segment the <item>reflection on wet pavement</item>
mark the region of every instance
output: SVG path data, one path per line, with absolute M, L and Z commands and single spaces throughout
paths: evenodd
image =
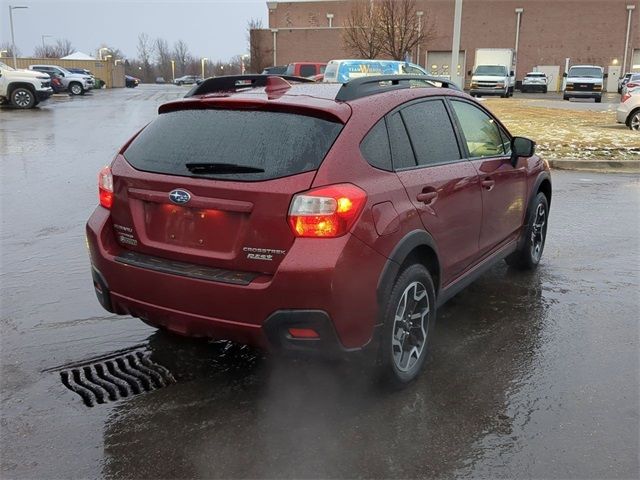
M 274 357 L 223 341 L 189 340 L 153 330 L 135 319 L 103 313 L 93 295 L 82 226 L 96 202 L 95 174 L 128 136 L 152 118 L 157 105 L 184 92 L 171 86 L 144 86 L 132 91 L 97 92 L 90 98 L 76 98 L 29 112 L 0 111 L 1 209 L 1 412 L 0 417 L 2 478 L 86 477 L 127 478 L 179 477 L 234 478 L 439 477 L 638 478 L 638 363 L 640 182 L 633 176 L 554 172 L 554 188 L 547 247 L 539 270 L 523 274 L 498 265 L 440 310 L 428 363 L 420 379 L 401 392 L 382 389 L 359 362 L 329 362 Z M 60 382 L 59 374 L 44 370 L 139 345 L 178 382 L 155 391 L 89 408 Z M 62 116 L 77 116 L 78 131 L 70 132 Z

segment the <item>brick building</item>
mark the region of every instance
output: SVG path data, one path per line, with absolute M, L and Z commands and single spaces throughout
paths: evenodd
M 551 89 L 558 88 L 567 57 L 571 64 L 594 64 L 604 66 L 609 74 L 607 90 L 614 90 L 624 65 L 627 71 L 640 71 L 640 2 L 636 0 L 463 0 L 459 72 L 469 82 L 468 70 L 472 70 L 476 48 L 515 48 L 518 14 L 520 18 L 517 64 L 517 79 L 521 80 L 526 73 L 535 69 L 547 72 L 552 78 Z M 264 65 L 281 65 L 296 61 L 325 61 L 338 58 L 353 58 L 354 54 L 344 48 L 342 37 L 351 6 L 349 0 L 299 0 L 295 1 L 266 1 L 269 14 L 269 28 L 251 31 L 252 53 L 259 56 Z M 417 12 L 423 12 L 421 19 L 423 28 L 429 28 L 436 38 L 420 48 L 419 59 L 416 52 L 410 52 L 414 60 L 435 75 L 449 75 L 455 0 L 416 0 Z M 626 62 L 624 57 L 628 23 L 629 35 Z

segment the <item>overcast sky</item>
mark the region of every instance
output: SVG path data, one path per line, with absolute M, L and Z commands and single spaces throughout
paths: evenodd
M 42 35 L 53 35 L 44 41 L 54 43 L 57 38 L 68 38 L 76 50 L 91 54 L 103 43 L 121 49 L 129 59 L 137 57 L 137 40 L 139 33 L 146 32 L 151 38 L 162 37 L 171 44 L 180 39 L 184 40 L 195 57 L 209 57 L 212 61 L 224 60 L 247 51 L 246 30 L 247 21 L 252 18 L 262 19 L 263 25 L 267 25 L 267 9 L 265 0 L 37 0 L 0 0 L 0 43 L 11 41 L 8 10 L 9 4 L 30 7 L 26 9 L 13 11 L 15 42 L 23 57 L 32 55 L 35 47 L 42 44 Z

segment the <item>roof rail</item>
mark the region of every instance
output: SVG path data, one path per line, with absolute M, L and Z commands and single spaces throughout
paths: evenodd
M 367 76 L 353 79 L 343 84 L 336 96 L 336 101 L 349 101 L 368 96 L 395 90 L 413 88 L 419 86 L 448 88 L 460 91 L 460 88 L 453 82 L 449 80 L 441 78 L 422 75 L 381 75 L 377 76 Z
M 232 75 L 208 78 L 198 85 L 194 86 L 185 96 L 185 98 L 191 97 L 196 95 L 200 95 L 218 92 L 233 92 L 244 89 L 259 87 L 263 87 L 267 85 L 267 79 L 271 77 L 279 77 L 285 80 L 300 83 L 313 83 L 314 80 L 302 77 L 270 74 L 254 74 L 250 75 Z

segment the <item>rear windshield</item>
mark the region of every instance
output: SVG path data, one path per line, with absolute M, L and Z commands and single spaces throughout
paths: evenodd
M 568 77 L 597 78 L 602 78 L 603 74 L 599 68 L 587 67 L 573 67 L 569 69 Z
M 317 169 L 340 132 L 343 124 L 308 116 L 287 113 L 239 110 L 210 110 L 185 110 L 161 114 L 138 135 L 124 153 L 125 158 L 134 168 L 144 171 L 175 175 L 241 181 L 257 181 L 278 178 Z M 235 164 L 241 172 L 233 172 L 234 168 L 227 168 L 225 172 L 208 171 L 201 173 L 191 173 L 186 164 L 212 164 Z M 265 171 L 246 172 L 251 169 L 260 169 Z

